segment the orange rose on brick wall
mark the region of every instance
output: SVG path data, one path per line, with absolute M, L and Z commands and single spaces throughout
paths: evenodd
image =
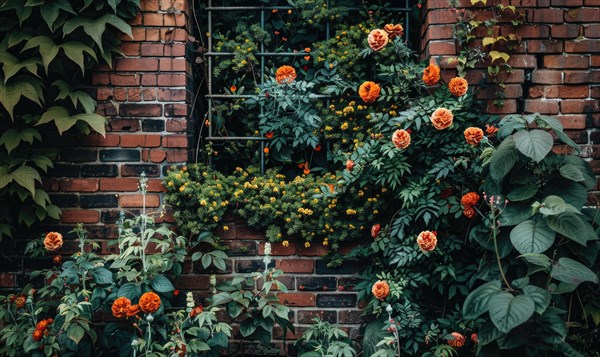
M 27 298 L 25 295 L 19 295 L 15 300 L 15 304 L 17 309 L 20 309 L 25 307 Z
M 450 346 L 455 348 L 459 348 L 463 346 L 464 346 L 466 338 L 461 334 L 457 332 L 452 332 L 451 334 L 452 338 L 449 338 L 447 341 Z
M 483 138 L 484 137 L 484 133 L 482 129 L 474 127 L 469 127 L 464 131 L 464 135 L 465 139 L 470 145 L 475 146 L 479 144 Z
M 445 108 L 439 108 L 434 111 L 431 117 L 431 121 L 433 125 L 436 129 L 441 130 L 445 129 L 451 126 L 453 122 L 453 117 L 454 119 L 453 113 L 449 110 Z
M 384 26 L 384 32 L 385 30 L 388 34 L 390 40 L 403 35 L 403 26 L 399 24 L 388 24 Z
M 372 103 L 376 101 L 380 94 L 381 88 L 378 84 L 370 81 L 365 81 L 359 88 L 358 94 L 365 103 Z
M 131 301 L 128 298 L 124 297 L 118 297 L 113 303 L 111 309 L 111 311 L 114 317 L 119 318 L 123 318 L 128 316 L 127 312 L 131 305 Z
M 418 235 L 417 239 L 417 243 L 420 249 L 425 253 L 433 251 L 436 248 L 437 244 L 437 238 L 435 233 L 430 231 L 423 231 Z
M 152 292 L 146 292 L 140 297 L 139 304 L 141 310 L 146 313 L 152 313 L 156 312 L 159 308 L 161 304 L 160 297 L 156 293 Z
M 379 29 L 375 29 L 370 32 L 368 36 L 368 43 L 371 48 L 375 51 L 379 51 L 385 47 L 389 41 L 389 37 L 387 32 L 383 30 Z
M 436 84 L 437 84 L 440 79 L 440 67 L 434 64 L 430 64 L 429 66 L 424 69 L 422 78 L 424 83 L 428 86 L 432 86 Z
M 47 233 L 44 239 L 44 245 L 47 250 L 51 251 L 55 251 L 62 247 L 63 243 L 63 237 L 60 233 L 54 232 L 51 232 Z
M 297 76 L 296 72 L 294 68 L 288 65 L 284 65 L 284 66 L 279 67 L 276 72 L 276 81 L 281 84 L 285 83 L 289 84 L 295 80 Z
M 411 141 L 411 136 L 406 130 L 400 129 L 394 132 L 392 136 L 392 141 L 396 148 L 401 149 L 405 149 L 410 145 Z
M 131 305 L 128 307 L 126 312 L 127 316 L 128 317 L 132 317 L 140 313 L 141 311 L 141 310 L 138 304 L 134 304 L 136 305 Z
M 374 297 L 380 300 L 384 300 L 389 294 L 390 293 L 390 289 L 388 283 L 384 281 L 380 280 L 373 285 L 372 289 L 372 293 Z
M 449 90 L 453 95 L 457 96 L 461 96 L 467 93 L 468 87 L 468 83 L 464 78 L 458 77 L 456 77 L 451 79 L 448 85 Z
M 490 126 L 489 124 L 486 124 L 486 133 L 489 137 L 493 137 L 498 132 L 498 128 L 494 126 Z

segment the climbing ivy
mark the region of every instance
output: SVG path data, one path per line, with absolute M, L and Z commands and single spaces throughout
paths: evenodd
M 3 203 L 0 209 L 0 240 L 5 236 L 11 236 L 17 226 L 29 226 L 46 218 L 59 219 L 60 209 L 51 203 L 50 198 L 41 188 L 42 174 L 52 167 L 55 150 L 39 147 L 53 147 L 53 142 L 44 141 L 44 135 L 56 131 L 60 134 L 72 129 L 87 134 L 92 131 L 104 134 L 105 117 L 95 114 L 96 102 L 86 89 L 91 71 L 99 64 L 105 63 L 111 66 L 113 55 L 120 53 L 118 35 L 123 34 L 131 35 L 131 29 L 126 20 L 134 17 L 139 9 L 139 0 L 0 0 L 0 109 L 0 199 Z

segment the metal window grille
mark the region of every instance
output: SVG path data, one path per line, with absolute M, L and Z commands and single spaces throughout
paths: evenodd
M 213 99 L 227 100 L 256 97 L 252 95 L 220 94 L 215 94 L 213 90 L 213 67 L 215 58 L 222 56 L 234 56 L 234 52 L 215 52 L 213 46 L 213 27 L 214 13 L 229 11 L 235 11 L 260 12 L 260 27 L 264 32 L 267 13 L 277 10 L 296 10 L 291 6 L 270 6 L 266 5 L 244 6 L 217 6 L 213 5 L 213 0 L 207 0 L 208 3 L 205 9 L 207 18 L 208 33 L 212 35 L 208 37 L 208 48 L 206 53 L 204 54 L 208 62 L 207 89 L 205 96 L 208 103 L 207 113 L 208 127 L 208 134 L 204 139 L 209 142 L 217 142 L 256 141 L 260 143 L 260 151 L 259 149 L 261 174 L 264 174 L 265 168 L 265 152 L 264 154 L 265 143 L 271 139 L 257 136 L 214 136 L 213 129 Z M 416 4 L 416 0 L 395 0 L 394 2 L 398 4 L 394 7 L 386 7 L 385 10 L 389 12 L 396 12 L 404 14 L 403 19 L 404 23 L 405 37 L 410 39 L 411 33 L 411 28 L 409 12 L 413 10 L 412 5 Z M 302 56 L 306 56 L 305 52 L 268 52 L 265 47 L 265 43 L 261 42 L 260 47 L 260 52 L 254 54 L 260 59 L 260 85 L 264 84 L 265 63 L 267 57 Z M 331 33 L 330 19 L 325 22 L 325 36 L 326 40 L 330 39 Z M 330 95 L 311 95 L 311 98 L 317 100 L 321 99 L 328 100 L 332 98 Z M 365 9 L 356 7 L 345 8 L 349 11 L 359 11 Z M 330 0 L 326 0 L 326 4 L 329 9 Z M 262 114 L 263 108 L 261 104 L 260 110 Z

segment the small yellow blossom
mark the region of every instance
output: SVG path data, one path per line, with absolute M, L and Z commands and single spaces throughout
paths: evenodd
M 306 247 L 304 248 L 309 248 L 311 246 L 310 242 L 305 242 L 304 246 Z
M 348 129 L 349 125 L 347 122 L 345 122 L 340 126 L 341 130 L 345 130 Z
M 284 240 L 283 242 L 282 240 L 282 246 L 287 247 L 289 246 L 289 242 L 288 240 Z
M 229 229 L 230 228 L 226 225 L 224 225 L 223 228 L 224 231 L 228 231 Z
M 347 209 L 346 212 L 347 215 L 354 215 L 358 212 L 356 210 L 352 209 Z

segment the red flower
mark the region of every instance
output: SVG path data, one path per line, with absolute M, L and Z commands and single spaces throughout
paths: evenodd
M 451 335 L 452 335 L 452 339 L 448 339 L 448 343 L 451 347 L 458 348 L 464 346 L 466 338 L 461 334 L 457 332 L 452 332 Z
M 273 138 L 274 134 L 273 132 L 269 132 L 265 134 L 265 137 L 269 139 Z
M 346 168 L 348 171 L 352 171 L 355 165 L 353 160 L 347 160 L 346 164 Z
M 371 230 L 371 234 L 374 240 L 375 239 L 377 238 L 381 228 L 381 226 L 380 224 L 376 224 L 372 226 Z

